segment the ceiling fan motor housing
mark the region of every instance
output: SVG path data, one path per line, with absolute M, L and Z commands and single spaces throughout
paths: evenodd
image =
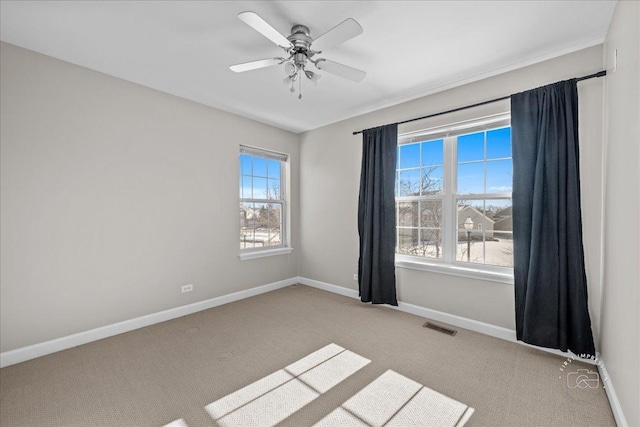
M 291 35 L 287 39 L 291 42 L 292 46 L 292 50 L 297 53 L 301 52 L 306 54 L 310 50 L 310 46 L 313 40 L 310 36 L 310 32 L 307 26 L 301 25 L 294 25 L 291 30 Z
M 292 56 L 297 69 L 304 69 L 304 66 L 309 58 L 315 54 L 309 49 L 313 40 L 310 36 L 310 32 L 308 27 L 303 25 L 293 25 L 291 29 L 291 35 L 287 38 L 290 42 L 292 46 L 288 51 Z

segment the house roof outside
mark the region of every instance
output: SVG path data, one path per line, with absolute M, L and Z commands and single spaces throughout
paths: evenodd
M 481 216 L 485 216 L 485 219 L 491 222 L 491 223 L 495 223 L 497 221 L 493 220 L 493 219 L 476 208 L 472 206 L 468 205 L 462 205 L 458 206 L 458 214 L 467 210 L 471 210 L 472 211 L 476 213 L 474 214 Z
M 493 217 L 496 218 L 504 218 L 511 217 L 512 215 L 512 206 L 510 206 L 508 207 L 496 212 Z

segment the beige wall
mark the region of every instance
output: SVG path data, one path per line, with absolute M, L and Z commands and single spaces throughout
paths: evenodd
M 592 73 L 602 69 L 602 46 L 597 46 L 541 63 L 367 114 L 308 132 L 300 135 L 301 164 L 300 179 L 301 232 L 300 275 L 305 277 L 357 290 L 357 282 L 351 278 L 358 269 L 357 205 L 361 154 L 361 135 L 353 136 L 353 131 L 450 109 L 514 93 L 561 80 Z M 420 271 L 397 268 L 398 297 L 402 301 L 507 328 L 515 329 L 513 285 Z M 602 141 L 603 79 L 593 79 L 579 83 L 581 155 L 584 234 L 591 317 L 597 342 L 600 317 L 601 285 Z M 508 111 L 510 106 L 507 101 L 400 126 L 402 132 Z
M 297 135 L 3 43 L 1 47 L 1 211 L 0 319 L 2 352 L 198 301 L 297 276 L 297 253 L 241 262 L 238 258 L 239 223 L 237 179 L 238 144 L 245 144 L 290 153 L 292 166 L 293 247 L 297 247 L 298 140 Z M 180 285 L 194 283 L 194 292 L 180 294 Z
M 640 55 L 640 3 L 633 1 L 618 1 L 605 43 L 605 53 L 607 73 L 605 91 L 605 131 L 606 141 L 605 160 L 606 192 L 605 205 L 604 288 L 602 318 L 602 338 L 601 353 L 628 424 L 632 426 L 640 426 L 640 249 L 640 228 L 637 223 L 640 219 Z M 616 49 L 617 53 L 617 67 L 613 66 Z

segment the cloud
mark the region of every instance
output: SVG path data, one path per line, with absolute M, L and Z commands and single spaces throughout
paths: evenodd
M 489 191 L 490 190 L 493 192 L 510 192 L 512 191 L 512 187 L 510 186 L 495 186 L 493 187 L 489 187 Z

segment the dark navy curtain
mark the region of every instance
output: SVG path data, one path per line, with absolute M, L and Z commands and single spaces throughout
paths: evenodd
M 395 269 L 396 224 L 395 194 L 394 190 L 396 169 L 397 143 L 397 125 L 393 124 L 363 131 L 363 140 L 362 161 L 358 213 L 358 228 L 360 241 L 358 271 L 359 292 L 362 302 L 371 302 L 375 304 L 388 304 L 397 306 Z
M 587 288 L 582 240 L 578 134 L 578 101 L 576 80 L 572 79 L 513 95 L 511 99 L 513 166 L 513 216 L 516 328 L 518 340 L 539 346 L 571 351 L 582 357 L 595 356 L 595 352 L 587 301 Z

